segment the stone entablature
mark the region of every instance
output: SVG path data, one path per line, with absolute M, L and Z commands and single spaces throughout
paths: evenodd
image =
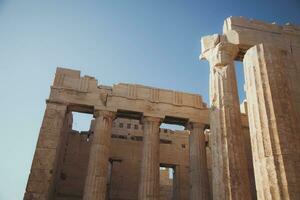
M 122 83 L 111 86 L 113 87 L 98 85 L 98 81 L 94 78 L 89 76 L 80 77 L 80 71 L 61 68 L 57 68 L 55 80 L 51 89 L 50 102 L 58 102 L 69 105 L 73 105 L 75 109 L 84 110 L 87 112 L 91 112 L 92 108 L 111 111 L 115 112 L 120 111 L 131 111 L 141 113 L 145 116 L 149 116 L 158 117 L 163 119 L 167 116 L 177 118 L 185 119 L 188 121 L 200 122 L 208 124 L 208 116 L 209 110 L 206 105 L 202 100 L 202 97 L 198 95 L 151 87 L 134 84 L 126 84 Z
M 152 87 L 135 84 L 131 84 L 119 83 L 121 84 L 117 84 L 112 87 L 112 96 L 124 97 L 125 98 L 139 100 L 144 100 L 148 101 L 152 103 L 159 103 L 170 104 L 174 105 L 191 107 L 196 108 L 205 108 L 206 106 L 202 101 L 202 97 L 198 95 L 169 90 L 163 89 L 154 88 Z
M 225 19 L 223 26 L 223 32 L 225 33 L 229 30 L 238 30 L 238 29 L 246 31 L 245 29 L 260 31 L 273 33 L 276 34 L 282 34 L 291 33 L 295 34 L 300 35 L 300 26 L 295 24 L 287 23 L 285 25 L 281 25 L 274 23 L 276 22 L 270 23 L 255 19 L 250 19 L 240 16 L 241 17 L 234 16 L 232 16 Z

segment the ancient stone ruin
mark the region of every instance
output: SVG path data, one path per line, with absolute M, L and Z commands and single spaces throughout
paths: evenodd
M 25 194 L 23 199 L 88 200 L 204 200 L 213 199 L 217 200 L 278 199 L 293 200 L 300 199 L 300 122 L 300 27 L 289 24 L 283 26 L 237 17 L 230 17 L 224 21 L 223 33 L 202 37 L 202 52 L 200 58 L 208 60 L 210 65 L 210 106 L 207 106 L 199 95 L 133 84 L 122 83 L 111 86 L 100 85 L 94 77 L 80 75 L 80 71 L 61 68 L 57 68 L 43 120 Z M 238 95 L 234 61 L 242 61 L 244 67 L 246 99 L 240 106 Z M 73 112 L 88 113 L 94 115 L 89 130 L 80 132 L 72 129 Z M 183 125 L 186 130 L 176 131 L 160 128 L 161 123 Z
M 300 82 L 300 27 L 288 24 L 283 26 L 276 25 L 254 20 L 250 20 L 240 17 L 231 17 L 225 20 L 222 35 L 213 35 L 202 38 L 202 51 L 201 58 L 209 60 L 210 66 L 210 86 L 211 118 L 210 122 L 212 146 L 212 175 L 213 195 L 214 199 L 251 199 L 255 195 L 260 199 L 300 199 L 300 174 L 296 172 L 300 169 Z M 251 179 L 247 165 L 246 154 L 240 129 L 241 125 L 234 60 L 243 61 L 245 77 L 245 88 L 247 100 L 247 111 L 250 133 L 251 149 L 255 180 L 256 192 L 251 191 Z

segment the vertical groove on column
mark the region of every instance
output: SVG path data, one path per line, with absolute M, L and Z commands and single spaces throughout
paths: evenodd
M 189 146 L 190 147 L 189 151 L 190 167 L 190 200 L 196 200 L 201 199 L 206 200 L 210 199 L 209 196 L 209 189 L 208 174 L 207 163 L 205 141 L 204 128 L 204 124 L 191 123 L 190 127 Z
M 113 115 L 111 112 L 103 111 L 97 111 L 95 115 L 96 115 L 94 134 L 92 141 L 89 158 L 88 169 L 87 176 L 85 182 L 84 193 L 83 200 L 106 200 L 106 192 L 108 168 L 109 156 L 110 143 L 111 135 L 111 128 Z
M 249 99 L 248 107 L 250 117 L 249 122 L 251 136 L 252 150 L 254 154 L 254 166 L 257 194 L 259 199 L 298 199 L 300 195 L 300 191 L 299 187 L 300 179 L 297 172 L 297 161 L 299 164 L 299 146 L 296 141 L 300 141 L 299 136 L 299 125 L 293 105 L 291 87 L 289 78 L 288 70 L 295 72 L 288 53 L 271 46 L 260 44 L 249 49 L 244 58 L 246 94 Z
M 160 120 L 159 118 L 145 117 L 144 120 L 144 134 L 143 147 L 141 167 L 141 174 L 139 188 L 139 200 L 159 200 L 159 130 Z
M 234 59 L 237 55 L 238 49 L 235 45 L 225 41 L 221 41 L 213 47 L 209 49 L 202 54 L 202 57 L 208 59 L 210 63 L 210 92 L 211 110 L 210 121 L 211 125 L 212 151 L 213 199 L 219 199 L 246 200 L 251 199 L 250 187 L 247 162 L 245 149 L 243 144 L 244 140 L 242 130 L 241 116 L 239 108 L 239 102 L 234 64 Z

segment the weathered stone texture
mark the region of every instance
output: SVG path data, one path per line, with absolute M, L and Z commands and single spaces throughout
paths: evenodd
M 113 123 L 110 159 L 112 164 L 108 183 L 107 187 L 109 198 L 113 200 L 128 199 L 137 199 L 142 155 L 143 141 L 143 134 L 142 125 L 136 120 L 131 120 L 118 118 Z M 77 200 L 82 199 L 85 176 L 86 178 L 89 151 L 93 138 L 93 134 L 89 136 L 89 141 L 86 140 L 88 136 L 69 129 L 63 157 L 64 161 L 57 185 L 57 190 L 56 199 L 62 199 Z M 159 163 L 175 168 L 174 186 L 171 188 L 176 196 L 173 198 L 182 199 L 189 199 L 189 172 L 188 151 L 189 147 L 188 143 L 188 131 L 184 131 L 176 132 L 165 129 L 160 129 L 160 158 Z M 171 194 L 170 186 L 163 186 L 164 194 Z M 129 123 L 131 128 L 127 128 Z
M 210 123 L 212 134 L 212 171 L 213 199 L 251 199 L 250 187 L 248 171 L 248 168 L 244 146 L 244 137 L 242 131 L 242 125 L 239 104 L 236 78 L 234 66 L 234 59 L 238 52 L 238 48 L 234 45 L 225 41 L 221 36 L 216 46 L 209 46 L 210 48 L 203 51 L 202 57 L 208 60 L 210 64 L 210 94 L 211 106 Z M 210 40 L 207 36 L 204 40 Z M 211 37 L 215 38 L 215 34 Z M 213 42 L 216 43 L 214 39 Z
M 193 134 L 192 146 L 193 167 L 189 167 L 189 138 L 188 131 L 174 132 L 164 129 L 159 129 L 159 123 L 147 119 L 155 119 L 166 122 L 186 126 L 187 123 L 209 125 L 208 109 L 202 101 L 200 96 L 138 85 L 120 84 L 111 87 L 101 85 L 97 87 L 97 80 L 89 76 L 80 77 L 79 71 L 58 68 L 52 88 L 40 134 L 28 184 L 24 199 L 55 199 L 60 200 L 101 199 L 107 198 L 114 200 L 130 199 L 134 200 L 138 199 L 139 187 L 146 191 L 141 193 L 141 199 L 154 199 L 171 198 L 175 200 L 189 199 L 192 191 L 198 194 L 196 188 L 200 188 L 199 194 L 205 198 L 211 195 L 212 184 L 207 180 L 211 180 L 211 161 L 212 157 L 208 143 L 208 138 L 197 128 L 191 130 Z M 81 112 L 95 114 L 96 119 L 91 121 L 91 127 L 90 131 L 80 132 L 71 129 L 72 125 L 72 112 Z M 159 165 L 174 168 L 174 178 L 172 186 L 162 186 L 158 181 Z M 104 113 L 115 113 L 117 119 L 113 121 Z M 142 125 L 139 123 L 142 119 L 146 122 Z M 197 175 L 191 178 L 190 172 Z
M 300 85 L 299 81 L 300 71 L 293 61 L 292 56 L 290 52 L 265 44 L 261 44 L 255 46 L 248 50 L 244 58 L 246 82 L 246 88 L 248 103 L 249 117 L 253 155 L 255 175 L 257 188 L 257 194 L 259 199 L 298 199 L 300 196 L 300 177 L 298 172 L 300 157 L 300 137 L 299 114 L 295 100 L 300 98 L 299 92 L 294 92 L 296 85 Z
M 159 141 L 159 128 L 161 119 L 157 118 L 150 117 L 146 117 L 143 119 L 144 125 L 144 133 L 143 148 L 142 155 L 141 172 L 139 190 L 139 200 L 158 200 L 159 198 Z
M 58 158 L 63 140 L 62 132 L 63 132 L 66 113 L 66 106 L 60 104 L 48 103 L 46 109 L 39 136 L 36 149 L 33 160 L 24 199 L 49 199 L 53 198 L 53 194 L 55 185 L 55 178 L 59 160 Z
M 160 200 L 212 199 L 219 200 L 275 199 L 296 200 L 300 199 L 300 125 L 300 26 L 288 24 L 283 26 L 237 17 L 230 17 L 224 21 L 223 33 L 202 37 L 202 58 L 208 59 L 210 66 L 210 108 L 202 101 L 202 97 L 198 95 L 134 84 L 126 84 L 122 83 L 109 86 L 100 85 L 95 78 L 88 76 L 81 76 L 80 71 L 61 68 L 57 68 L 54 82 L 51 89 L 28 181 L 24 199 L 36 199 L 77 200 L 81 199 L 140 200 Z M 94 114 L 90 130 L 79 132 L 72 129 L 72 112 L 77 112 Z M 236 60 L 243 61 L 245 76 L 245 89 L 247 98 L 240 106 L 234 64 Z M 168 130 L 159 128 L 161 122 L 165 123 L 181 125 L 190 130 L 172 132 Z M 159 179 L 160 167 L 171 167 L 174 171 L 174 181 L 166 177 L 166 170 Z
M 173 179 L 170 179 L 169 177 L 169 173 L 168 169 L 161 169 L 160 172 L 160 194 L 159 199 L 162 200 L 171 200 L 173 197 Z
M 190 200 L 194 200 L 201 199 L 206 200 L 210 199 L 210 194 L 208 178 L 207 160 L 206 153 L 205 137 L 204 132 L 205 124 L 191 123 L 189 129 L 190 129 L 189 144 L 189 151 L 190 173 Z
M 251 185 L 250 187 L 253 195 L 253 186 L 256 185 L 257 194 L 252 196 L 252 198 L 264 199 L 300 199 L 299 175 L 296 171 L 300 169 L 299 160 L 300 156 L 299 152 L 300 144 L 299 134 L 300 130 L 300 92 L 299 88 L 300 82 L 300 61 L 299 57 L 300 49 L 300 26 L 289 24 L 281 26 L 274 23 L 270 24 L 256 20 L 249 20 L 242 17 L 231 17 L 225 20 L 223 28 L 223 35 L 216 35 L 207 36 L 202 38 L 202 57 L 209 60 L 211 67 L 211 93 L 210 98 L 212 106 L 212 114 L 215 110 L 214 102 L 219 101 L 225 105 L 225 108 L 221 107 L 220 109 L 226 109 L 226 103 L 233 101 L 231 95 L 236 96 L 236 90 L 228 91 L 227 89 L 232 85 L 229 79 L 235 83 L 235 77 L 226 73 L 228 67 L 224 69 L 228 62 L 221 65 L 216 62 L 218 60 L 222 61 L 227 60 L 229 54 L 220 53 L 210 54 L 225 42 L 229 43 L 237 49 L 237 53 L 231 59 L 244 61 L 245 83 L 245 87 L 247 99 L 247 105 L 241 106 L 243 113 L 248 114 L 250 130 L 250 136 L 245 129 L 244 140 L 247 160 L 248 162 L 248 173 Z M 214 128 L 225 124 L 229 124 L 227 120 L 220 120 L 217 115 L 210 119 L 212 137 L 212 141 L 215 141 L 214 136 L 220 134 L 227 134 L 227 129 L 219 130 Z M 219 143 L 226 144 L 226 142 L 220 141 L 216 146 L 212 145 L 213 161 L 215 156 L 214 150 L 221 148 Z M 219 182 L 218 175 L 223 172 L 213 170 L 213 181 Z M 216 185 L 213 194 L 221 194 Z M 215 82 L 217 79 L 214 74 L 222 77 L 219 82 Z M 252 162 L 253 164 L 255 179 L 255 184 L 253 180 Z M 230 110 L 222 119 L 226 119 L 232 110 Z M 223 93 L 216 93 L 218 86 Z M 222 151 L 226 155 L 230 155 L 230 151 Z M 214 196 L 217 199 L 222 199 L 222 195 L 218 197 Z M 236 111 L 235 106 L 231 107 Z M 229 174 L 233 171 L 229 169 Z M 251 139 L 251 145 L 248 144 Z M 227 180 L 224 180 L 225 186 Z M 249 150 L 250 145 L 252 152 Z M 238 155 L 242 158 L 245 156 Z
M 113 112 L 101 111 L 96 111 L 95 116 L 95 123 L 94 134 L 92 142 L 90 149 L 88 167 L 87 172 L 87 176 L 85 182 L 84 193 L 83 200 L 106 200 L 107 189 L 106 184 L 107 186 L 108 169 L 110 152 L 111 134 L 113 116 Z

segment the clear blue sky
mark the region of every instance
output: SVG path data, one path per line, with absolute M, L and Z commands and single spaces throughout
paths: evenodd
M 221 32 L 224 19 L 229 16 L 244 16 L 282 24 L 289 22 L 300 24 L 300 0 L 251 0 L 243 1 L 239 0 L 179 1 L 120 1 L 62 1 L 0 0 L 0 92 L 0 126 L 1 130 L 0 159 L 0 200 L 15 200 L 22 199 L 45 107 L 45 100 L 48 96 L 50 87 L 54 76 L 56 66 L 66 66 L 81 70 L 83 74 L 95 76 L 101 84 L 111 85 L 119 82 L 138 83 L 153 86 L 201 94 L 208 101 L 208 62 L 198 60 L 201 36 Z M 242 88 L 243 76 L 239 67 L 238 72 L 240 90 Z

